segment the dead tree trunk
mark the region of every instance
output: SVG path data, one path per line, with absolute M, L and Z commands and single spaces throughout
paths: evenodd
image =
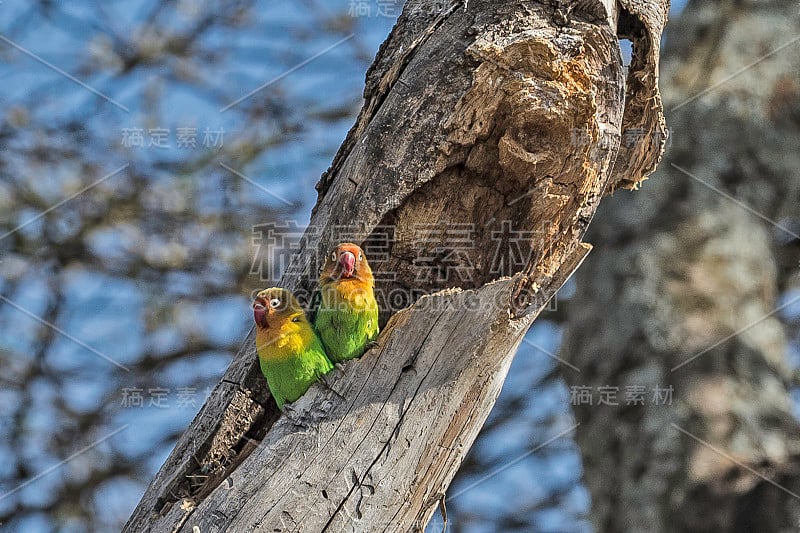
M 152 482 L 127 525 L 126 531 L 350 531 L 409 531 L 424 527 L 491 409 L 517 345 L 541 307 L 578 266 L 590 247 L 580 239 L 604 191 L 637 183 L 653 170 L 662 151 L 664 126 L 656 83 L 660 35 L 668 9 L 666 0 L 542 2 L 483 0 L 458 1 L 442 9 L 438 2 L 410 1 L 367 75 L 364 107 L 330 168 L 318 184 L 319 196 L 308 231 L 282 285 L 294 290 L 313 288 L 315 259 L 341 238 L 341 227 L 348 227 L 348 239 L 363 243 L 389 231 L 387 252 L 375 270 L 394 274 L 378 282 L 378 295 L 404 295 L 409 308 L 395 314 L 385 327 L 376 346 L 331 381 L 331 389 L 319 384 L 294 405 L 294 421 L 278 415 L 258 371 L 252 338 L 248 339 L 218 386 Z M 420 223 L 445 227 L 468 225 L 472 244 L 466 253 L 449 254 L 447 239 L 431 228 L 422 240 L 412 238 Z M 625 85 L 617 32 L 618 17 L 622 31 L 637 41 L 637 55 Z M 459 280 L 423 277 L 418 257 L 432 257 L 438 268 L 461 273 Z M 509 239 L 497 235 L 510 225 L 519 237 L 512 243 L 528 258 L 521 264 L 495 260 L 510 251 Z M 628 127 L 644 131 L 648 141 L 618 152 L 622 130 Z
M 584 456 L 585 479 L 593 498 L 593 520 L 598 531 L 795 532 L 800 521 L 800 431 L 789 393 L 792 377 L 786 361 L 787 337 L 780 320 L 783 306 L 792 301 L 777 298 L 787 288 L 800 286 L 800 179 L 800 98 L 797 1 L 790 0 L 762 3 L 700 0 L 690 3 L 678 21 L 671 23 L 664 55 L 664 89 L 672 140 L 658 177 L 636 194 L 616 196 L 602 207 L 589 235 L 599 248 L 578 274 L 578 291 L 571 305 L 562 356 L 582 372 L 564 372 L 573 387 L 620 387 L 618 406 L 582 403 L 574 408 L 580 425 L 575 435 Z M 639 386 L 649 394 L 645 405 L 625 405 L 624 390 Z M 652 404 L 654 387 L 674 390 L 672 405 Z

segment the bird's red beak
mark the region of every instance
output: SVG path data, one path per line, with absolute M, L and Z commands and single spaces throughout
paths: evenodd
M 267 307 L 264 302 L 257 300 L 253 303 L 254 322 L 259 326 L 263 328 L 268 328 L 267 315 Z
M 344 251 L 339 257 L 339 263 L 341 267 L 343 277 L 350 278 L 353 276 L 355 268 L 355 255 L 348 251 Z

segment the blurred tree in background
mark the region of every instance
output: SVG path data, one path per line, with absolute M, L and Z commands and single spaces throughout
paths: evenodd
M 588 238 L 597 247 L 576 276 L 578 289 L 569 312 L 561 355 L 582 372 L 565 374 L 572 387 L 643 387 L 649 392 L 657 388 L 671 393 L 670 404 L 627 404 L 621 392 L 618 405 L 579 404 L 575 409 L 587 483 L 592 495 L 592 519 L 598 531 L 709 531 L 773 532 L 796 531 L 800 521 L 800 425 L 792 395 L 797 386 L 800 310 L 800 55 L 800 12 L 796 1 L 754 2 L 697 0 L 689 3 L 682 15 L 667 28 L 662 68 L 665 107 L 672 140 L 659 169 L 638 194 L 618 194 L 600 207 Z

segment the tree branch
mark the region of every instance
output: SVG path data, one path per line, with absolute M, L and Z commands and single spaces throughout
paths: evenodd
M 590 248 L 579 240 L 610 180 L 621 137 L 625 99 L 623 71 L 616 31 L 616 5 L 609 1 L 537 2 L 482 0 L 455 3 L 439 13 L 429 2 L 410 0 L 367 75 L 364 107 L 328 172 L 322 178 L 311 224 L 281 285 L 296 291 L 313 290 L 318 259 L 345 234 L 356 243 L 385 239 L 386 252 L 373 268 L 382 275 L 376 286 L 384 323 L 401 306 L 385 327 L 376 347 L 294 403 L 290 416 L 279 417 L 258 369 L 253 341 L 249 338 L 210 398 L 157 475 L 127 525 L 126 531 L 254 531 L 390 531 L 423 529 L 491 409 L 519 341 L 542 307 L 578 266 Z M 660 146 L 628 165 L 630 181 L 641 181 L 660 157 Z M 441 232 L 466 227 L 470 244 L 466 250 L 451 246 Z M 646 10 L 666 12 L 665 1 L 636 2 Z M 657 78 L 656 61 L 641 61 L 651 80 Z M 653 83 L 649 97 L 659 118 L 660 101 Z M 437 271 L 456 275 L 431 275 L 428 257 Z M 661 27 L 649 26 L 656 44 Z M 497 261 L 510 254 L 524 261 Z

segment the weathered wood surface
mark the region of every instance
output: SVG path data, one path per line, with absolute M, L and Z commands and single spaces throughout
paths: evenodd
M 543 305 L 578 266 L 590 247 L 580 240 L 603 192 L 613 188 L 611 167 L 626 164 L 628 182 L 640 182 L 658 161 L 660 146 L 625 162 L 617 157 L 625 103 L 625 84 L 616 28 L 617 6 L 608 1 L 530 2 L 488 0 L 457 2 L 442 10 L 434 2 L 410 1 L 367 75 L 364 108 L 318 188 L 320 194 L 308 232 L 282 285 L 294 290 L 313 289 L 318 257 L 341 238 L 341 227 L 348 227 L 348 238 L 362 243 L 391 227 L 391 243 L 384 259 L 372 268 L 395 275 L 378 281 L 378 295 L 405 294 L 410 308 L 395 315 L 372 350 L 329 381 L 331 389 L 318 384 L 294 406 L 293 421 L 279 415 L 259 373 L 252 338 L 248 338 L 222 380 L 152 482 L 127 525 L 126 531 L 311 531 L 409 531 L 424 527 L 493 405 L 518 342 Z M 421 278 L 418 256 L 440 256 L 447 242 L 436 242 L 434 229 L 421 246 L 414 236 L 419 224 L 470 225 L 473 247 L 459 259 L 470 274 L 457 279 Z M 660 36 L 647 12 L 665 12 L 665 1 L 652 0 L 625 14 Z M 513 245 L 528 258 L 520 265 L 494 262 Z M 656 62 L 641 61 L 647 72 L 631 71 L 629 77 L 657 79 Z M 524 238 L 513 242 L 497 236 L 506 221 Z M 652 108 L 660 118 L 660 101 L 651 83 Z M 392 314 L 383 299 L 383 322 Z

